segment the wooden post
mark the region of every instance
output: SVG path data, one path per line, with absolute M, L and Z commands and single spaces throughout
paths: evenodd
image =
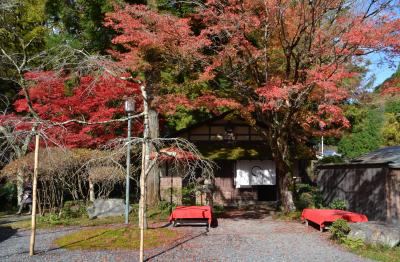
M 140 193 L 139 212 L 140 232 L 140 257 L 139 261 L 142 262 L 144 261 L 144 240 L 145 220 L 146 215 L 145 208 L 146 203 L 145 198 L 146 193 L 145 190 L 145 176 L 146 164 L 145 157 L 142 157 L 143 162 L 142 163 L 142 171 L 140 179 Z M 146 155 L 146 150 L 145 143 L 143 143 L 142 151 L 144 155 L 145 153 Z
M 144 116 L 144 131 L 143 135 L 142 158 L 142 170 L 140 180 L 140 193 L 139 214 L 140 236 L 140 262 L 144 261 L 144 231 L 147 227 L 145 222 L 146 218 L 146 177 L 148 173 L 149 162 L 150 158 L 150 147 L 149 116 L 149 110 L 147 98 L 147 94 L 144 86 L 141 86 L 141 90 L 143 98 Z
M 30 256 L 34 255 L 35 236 L 36 226 L 36 214 L 37 194 L 37 186 L 38 166 L 39 145 L 39 134 L 36 134 L 35 144 L 34 165 L 33 186 L 32 193 L 33 193 L 32 198 L 32 202 L 31 223 L 31 229 L 30 248 Z
M 152 167 L 149 173 L 146 177 L 146 205 L 152 207 L 157 206 L 161 199 L 160 194 L 160 169 L 157 163 L 152 166 Z M 152 139 L 159 137 L 159 128 L 158 113 L 153 109 L 149 109 L 148 113 L 149 125 L 149 134 Z M 151 144 L 150 147 L 151 152 L 155 151 L 154 147 Z
M 91 179 L 89 177 L 89 199 L 91 203 L 92 201 L 92 204 L 95 200 L 95 194 L 94 185 Z

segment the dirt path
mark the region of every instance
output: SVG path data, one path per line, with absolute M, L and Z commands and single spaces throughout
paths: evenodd
M 32 217 L 29 215 L 5 215 L 0 217 L 0 225 L 6 225 L 10 223 L 16 222 L 19 221 L 28 220 Z
M 213 228 L 208 232 L 202 227 L 196 227 L 190 228 L 190 234 L 185 238 L 171 245 L 152 250 L 146 250 L 145 256 L 151 261 L 350 261 L 367 261 L 327 241 L 327 233 L 321 234 L 317 229 L 293 222 L 281 222 L 267 218 L 265 219 L 220 219 L 218 228 Z M 40 230 L 37 239 L 38 255 L 31 259 L 28 258 L 29 231 L 8 232 L 9 236 L 0 241 L 0 261 L 137 261 L 138 253 L 131 251 L 70 251 L 52 246 L 53 239 L 76 230 L 78 228 L 61 228 L 56 230 Z M 5 234 L 4 227 L 0 231 L 0 235 Z M 187 230 L 187 228 L 178 228 L 175 230 Z

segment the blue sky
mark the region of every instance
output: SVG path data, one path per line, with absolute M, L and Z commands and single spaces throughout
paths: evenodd
M 371 76 L 375 76 L 374 87 L 380 84 L 389 77 L 395 72 L 400 62 L 400 57 L 388 57 L 385 55 L 381 53 L 375 53 L 368 55 L 368 59 L 369 59 L 371 63 L 368 67 L 369 71 L 367 78 L 370 78 Z

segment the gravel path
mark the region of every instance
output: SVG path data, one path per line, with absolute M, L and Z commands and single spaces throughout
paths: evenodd
M 145 256 L 152 261 L 353 261 L 367 261 L 327 241 L 327 233 L 321 234 L 315 229 L 298 223 L 274 221 L 268 218 L 263 220 L 225 219 L 219 219 L 219 227 L 210 229 L 208 233 L 201 227 L 189 228 L 190 232 L 185 238 L 172 245 L 153 250 L 147 250 Z M 58 237 L 77 230 L 77 228 L 63 228 L 55 230 L 39 230 L 36 247 L 38 254 L 30 259 L 28 255 L 29 231 L 17 231 L 7 230 L 3 228 L 0 232 L 0 261 L 137 261 L 138 256 L 137 252 L 117 251 L 69 251 L 52 246 L 52 241 Z M 186 231 L 188 227 L 176 229 Z

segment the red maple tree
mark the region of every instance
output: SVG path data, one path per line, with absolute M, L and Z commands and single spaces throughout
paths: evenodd
M 102 145 L 111 139 L 120 136 L 125 136 L 126 123 L 122 122 L 114 122 L 106 124 L 98 124 L 88 125 L 72 122 L 62 126 L 58 124 L 68 120 L 75 119 L 89 123 L 106 121 L 126 116 L 123 107 L 123 96 L 136 97 L 140 107 L 139 88 L 138 84 L 131 83 L 127 81 L 107 75 L 100 76 L 97 79 L 93 76 L 79 76 L 67 75 L 61 76 L 57 75 L 53 72 L 30 72 L 25 74 L 25 79 L 32 82 L 32 86 L 28 89 L 29 99 L 32 101 L 33 109 L 45 124 L 40 128 L 45 129 L 49 143 L 60 144 L 69 147 L 79 147 L 94 148 Z M 14 108 L 17 113 L 24 115 L 29 112 L 27 99 L 24 97 L 15 101 Z M 32 124 L 22 122 L 18 122 L 18 129 L 29 129 Z M 8 123 L 12 122 L 16 123 L 15 118 L 19 116 L 14 114 L 7 116 Z M 134 131 L 137 135 L 142 129 L 140 122 L 135 122 L 136 124 Z M 139 113 L 141 108 L 137 108 Z M 13 117 L 15 121 L 10 121 Z
M 144 80 L 156 91 L 163 88 L 162 71 L 168 69 L 176 73 L 185 72 L 187 81 L 207 83 L 214 87 L 193 98 L 193 94 L 182 88 L 174 88 L 170 94 L 152 92 L 153 96 L 162 95 L 164 112 L 173 114 L 176 105 L 181 104 L 190 109 L 204 106 L 211 109 L 221 106 L 238 109 L 244 118 L 263 134 L 277 164 L 280 194 L 285 210 L 293 209 L 293 201 L 290 189 L 297 147 L 316 135 L 336 135 L 349 124 L 340 107 L 360 80 L 357 68 L 363 62 L 362 56 L 374 52 L 385 52 L 398 53 L 400 49 L 400 21 L 396 15 L 391 15 L 395 7 L 391 1 L 365 1 L 360 5 L 360 1 L 315 1 L 267 0 L 263 1 L 241 0 L 207 0 L 192 17 L 180 18 L 150 10 L 143 6 L 134 5 L 125 7 L 107 15 L 106 24 L 120 33 L 112 43 L 122 46 L 124 51 L 111 51 L 120 65 L 132 71 L 144 73 Z M 226 84 L 223 90 L 219 90 L 218 84 L 222 78 Z

